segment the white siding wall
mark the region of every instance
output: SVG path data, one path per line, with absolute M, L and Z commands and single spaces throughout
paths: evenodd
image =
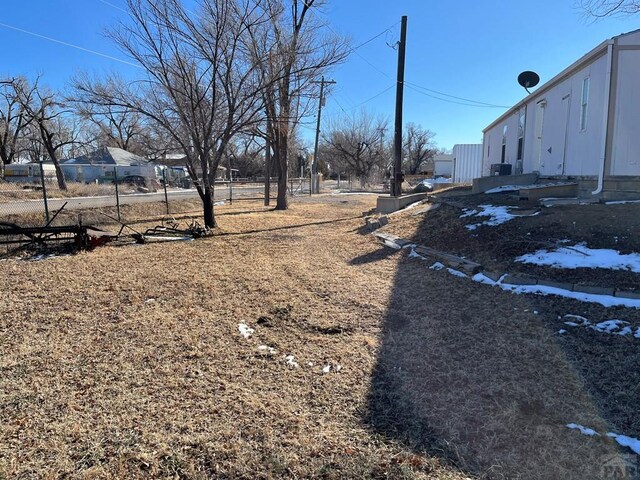
M 607 63 L 606 55 L 600 57 L 586 67 L 575 73 L 558 84 L 534 97 L 527 103 L 523 159 L 523 173 L 538 171 L 545 176 L 584 176 L 597 175 L 603 135 L 603 116 L 605 105 L 605 84 Z M 518 110 L 485 133 L 483 168 L 483 174 L 487 176 L 491 164 L 501 162 L 502 133 L 504 125 L 508 125 L 506 162 L 516 166 L 518 131 Z M 589 92 L 586 129 L 581 130 L 581 102 L 583 79 L 589 77 Z M 541 139 L 538 139 L 537 117 L 543 115 Z M 539 107 L 540 101 L 544 106 L 544 113 Z M 486 155 L 489 144 L 490 155 Z
M 623 175 L 640 176 L 640 136 L 638 128 L 640 120 L 640 50 L 620 50 L 618 54 L 618 72 L 616 86 L 615 113 L 612 119 L 613 125 L 613 137 L 611 153 L 612 158 L 610 175 Z
M 484 136 L 482 170 L 483 175 L 489 175 L 491 164 L 501 163 L 504 126 L 507 126 L 505 157 L 505 162 L 513 165 L 514 173 L 517 154 L 518 126 L 519 115 L 517 111 L 502 122 L 486 132 Z
M 482 176 L 483 145 L 479 144 L 459 144 L 453 146 L 454 165 L 453 182 L 470 182 L 475 178 Z

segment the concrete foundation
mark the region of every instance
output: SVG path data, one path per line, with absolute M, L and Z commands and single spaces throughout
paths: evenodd
M 403 195 L 398 197 L 394 197 L 383 195 L 378 196 L 377 203 L 377 211 L 384 214 L 392 213 L 401 209 L 408 205 L 424 199 L 427 197 L 427 193 L 414 193 L 416 194 Z
M 531 173 L 529 174 L 495 176 L 490 176 L 473 179 L 472 193 L 474 194 L 483 193 L 494 188 L 507 185 L 528 185 L 535 184 L 538 178 L 538 173 Z

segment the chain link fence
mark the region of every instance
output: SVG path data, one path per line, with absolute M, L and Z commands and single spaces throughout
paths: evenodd
M 182 188 L 163 178 L 151 181 L 138 177 L 119 179 L 114 169 L 114 181 L 95 183 L 67 182 L 67 190 L 59 189 L 55 175 L 29 177 L 20 179 L 0 178 L 0 222 L 26 226 L 87 224 L 136 223 L 171 216 L 202 213 L 202 204 L 196 188 Z M 216 205 L 245 201 L 264 202 L 265 194 L 265 178 L 235 178 L 231 181 L 225 180 L 216 181 L 214 187 L 214 201 Z M 310 194 L 310 178 L 292 178 L 288 180 L 287 193 L 292 197 Z M 277 177 L 270 180 L 269 197 L 274 203 L 278 193 Z

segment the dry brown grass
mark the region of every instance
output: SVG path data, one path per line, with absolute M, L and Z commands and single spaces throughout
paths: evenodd
M 0 325 L 0 478 L 420 478 L 461 479 L 469 475 L 501 478 L 591 478 L 601 456 L 617 451 L 610 444 L 568 431 L 563 425 L 571 420 L 599 427 L 604 423 L 553 335 L 529 312 L 530 300 L 478 287 L 378 247 L 370 237 L 357 234 L 362 219 L 347 219 L 371 208 L 374 197 L 357 197 L 346 203 L 296 203 L 288 212 L 262 211 L 263 207 L 243 205 L 218 208 L 221 235 L 195 242 L 107 248 L 41 262 L 0 261 L 3 278 Z M 248 341 L 237 330 L 242 321 L 256 330 Z M 284 355 L 294 354 L 300 368 L 288 368 Z M 341 372 L 321 373 L 328 364 L 342 366 Z M 278 349 L 274 356 L 259 351 L 260 344 Z

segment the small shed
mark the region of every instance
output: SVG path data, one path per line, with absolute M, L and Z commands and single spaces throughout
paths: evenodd
M 434 177 L 451 177 L 453 172 L 454 154 L 438 154 L 433 157 L 434 165 Z

